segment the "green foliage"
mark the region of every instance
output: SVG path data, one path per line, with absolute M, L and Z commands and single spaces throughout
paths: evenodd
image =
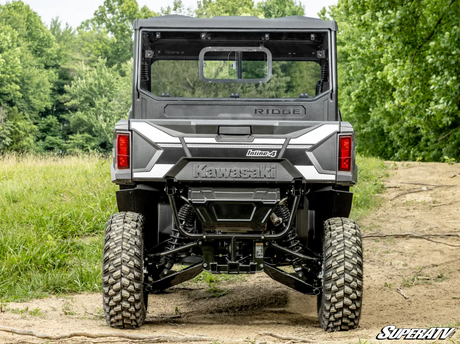
M 338 41 L 341 110 L 345 119 L 351 121 L 358 133 L 358 146 L 361 151 L 388 159 L 403 160 L 414 160 L 418 158 L 427 161 L 442 160 L 444 155 L 455 158 L 460 157 L 460 78 L 460 26 L 458 20 L 460 13 L 460 3 L 455 0 L 422 0 L 410 2 L 399 0 L 390 3 L 373 0 L 364 2 L 356 1 L 339 1 L 338 5 L 331 7 L 328 14 L 339 23 Z
M 262 14 L 263 18 L 274 18 L 290 16 L 301 16 L 305 15 L 305 11 L 303 5 L 295 0 L 265 0 L 267 1 L 262 1 L 257 4 L 257 8 Z
M 53 293 L 96 291 L 100 289 L 102 247 L 104 224 L 110 215 L 116 211 L 114 193 L 116 188 L 110 181 L 110 169 L 109 160 L 95 156 L 79 156 L 62 158 L 57 156 L 23 156 L 7 155 L 1 159 L 0 172 L 0 293 L 2 300 L 21 300 Z
M 18 34 L 9 26 L 0 21 L 0 89 L 1 101 L 0 105 L 5 105 L 21 96 L 20 89 L 20 80 L 22 68 L 19 53 L 22 51 L 18 45 Z M 1 12 L 2 7 L 0 7 Z
M 18 112 L 17 108 L 11 108 L 6 118 L 6 122 L 4 125 L 4 129 L 7 134 L 7 140 L 4 141 L 5 146 L 5 150 L 9 150 L 19 152 L 26 152 L 34 150 L 34 144 L 38 129 L 35 125 L 33 125 L 28 116 L 22 113 Z
M 456 160 L 453 158 L 449 158 L 448 156 L 444 156 L 443 158 L 445 163 L 450 164 L 448 165 L 452 165 L 456 163 Z
M 0 44 L 1 59 L 5 59 L 13 70 L 6 72 L 8 76 L 4 82 L 0 81 L 0 85 L 9 82 L 13 83 L 6 92 L 10 95 L 6 99 L 2 97 L 0 105 L 17 106 L 19 111 L 33 118 L 39 112 L 51 106 L 51 89 L 56 77 L 53 68 L 57 63 L 57 45 L 54 38 L 41 21 L 40 17 L 21 1 L 15 1 L 0 7 L 0 20 L 2 27 L 1 34 L 5 42 Z M 0 73 L 0 78 L 3 78 L 3 73 Z M 20 93 L 14 91 L 20 89 Z
M 10 146 L 12 142 L 11 135 L 11 123 L 2 123 L 0 126 L 0 152 L 6 151 L 9 146 Z
M 46 116 L 48 117 L 41 118 L 37 126 L 39 131 L 39 137 L 42 139 L 38 143 L 37 151 L 57 151 L 59 152 L 64 150 L 64 146 L 62 125 L 59 122 L 57 117 L 50 115 Z
M 375 158 L 357 155 L 356 160 L 358 167 L 358 181 L 357 185 L 351 188 L 353 195 L 353 202 L 352 211 L 350 217 L 356 220 L 359 220 L 369 213 L 369 211 L 379 205 L 380 200 L 377 195 L 382 193 L 384 190 L 383 179 L 388 176 L 388 172 L 387 168 L 382 160 Z
M 50 108 L 53 102 L 52 91 L 57 75 L 55 71 L 58 58 L 57 52 L 58 48 L 53 36 L 41 21 L 40 17 L 21 1 L 16 1 L 0 7 L 0 106 L 1 110 L 0 135 L 0 152 L 11 150 L 22 152 L 34 149 L 34 144 L 38 129 L 33 122 L 39 118 L 39 113 Z
M 112 149 L 113 129 L 117 121 L 126 117 L 131 104 L 132 60 L 124 64 L 120 70 L 125 76 L 121 76 L 116 67 L 109 68 L 105 64 L 105 60 L 99 60 L 93 69 L 82 64 L 77 68 L 77 75 L 71 86 L 65 86 L 66 92 L 67 106 L 74 111 L 67 116 L 73 133 L 70 136 L 66 147 L 71 151 L 79 150 L 104 152 Z
M 173 0 L 173 5 L 171 6 L 169 5 L 165 8 L 161 7 L 161 15 L 170 15 L 175 14 L 184 15 L 188 15 L 192 16 L 193 14 L 190 9 L 186 9 L 182 1 L 183 0 Z
M 43 314 L 42 310 L 38 307 L 32 310 L 29 310 L 29 307 L 23 308 L 24 309 L 12 308 L 6 307 L 4 311 L 10 312 L 14 314 L 20 314 L 24 317 L 27 315 L 36 316 L 40 317 L 44 315 Z
M 195 12 L 195 17 L 206 17 L 208 18 L 216 16 L 248 16 L 257 15 L 261 12 L 258 12 L 253 0 L 236 0 L 232 1 L 222 0 L 201 0 L 197 2 L 197 8 Z
M 237 0 L 233 1 L 221 0 L 201 0 L 197 2 L 197 8 L 195 12 L 196 17 L 230 16 L 257 16 L 261 18 L 273 18 L 300 15 L 304 15 L 304 10 L 303 5 L 295 0 L 267 0 L 259 2 L 255 4 L 254 0 Z
M 86 21 L 79 27 L 79 32 L 88 31 L 104 39 L 98 40 L 102 45 L 97 48 L 101 54 L 95 56 L 100 56 L 106 59 L 108 66 L 121 65 L 129 60 L 132 56 L 133 47 L 132 32 L 132 25 L 135 19 L 149 18 L 158 15 L 150 10 L 145 6 L 140 9 L 136 0 L 105 0 L 104 5 L 99 7 L 94 14 L 94 18 Z M 86 43 L 86 48 L 93 49 L 90 44 Z
M 206 284 L 208 288 L 206 291 L 208 294 L 208 298 L 218 298 L 228 294 L 228 290 L 221 288 L 221 284 L 236 283 L 240 282 L 244 280 L 244 275 L 238 275 L 220 274 L 222 275 L 214 274 L 204 271 L 190 281 L 191 283 L 195 283 L 199 284 L 204 283 Z

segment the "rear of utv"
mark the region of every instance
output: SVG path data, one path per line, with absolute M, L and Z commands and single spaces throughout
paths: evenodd
M 109 219 L 106 230 L 103 263 L 103 303 L 106 320 L 111 327 L 134 328 L 142 326 L 146 315 L 148 295 L 191 279 L 204 270 L 214 274 L 249 274 L 264 272 L 273 279 L 304 294 L 317 295 L 318 315 L 322 329 L 333 331 L 353 329 L 358 326 L 361 312 L 363 277 L 361 236 L 358 225 L 348 218 L 353 200 L 349 188 L 356 183 L 355 135 L 351 124 L 341 121 L 337 101 L 336 22 L 302 17 L 263 19 L 252 17 L 218 17 L 203 19 L 174 15 L 135 21 L 133 103 L 128 119 L 117 123 L 114 134 L 114 160 L 111 169 L 112 181 L 121 187 L 116 195 L 119 212 Z

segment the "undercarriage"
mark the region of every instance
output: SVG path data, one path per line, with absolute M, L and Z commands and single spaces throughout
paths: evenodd
M 169 172 L 164 184 L 139 185 L 133 188 L 125 187 L 116 193 L 120 211 L 132 211 L 145 215 L 144 246 L 145 273 L 144 284 L 146 292 L 159 291 L 193 278 L 203 270 L 216 274 L 251 274 L 264 271 L 273 279 L 305 294 L 317 295 L 321 294 L 322 268 L 322 243 L 323 223 L 327 218 L 347 216 L 350 210 L 352 196 L 348 189 L 324 185 L 307 185 L 304 180 L 287 161 L 267 161 L 278 173 L 276 181 L 272 183 L 249 181 L 237 183 L 233 181 L 206 182 L 205 177 L 191 179 L 196 164 L 203 164 L 202 159 L 187 159 Z M 189 265 L 185 270 L 173 271 L 173 265 Z M 206 161 L 207 167 L 224 161 Z M 249 171 L 252 165 L 249 160 L 243 163 Z M 241 161 L 224 162 L 231 167 Z M 291 267 L 291 273 L 281 268 L 286 266 Z M 258 161 L 257 166 L 262 167 L 265 161 Z

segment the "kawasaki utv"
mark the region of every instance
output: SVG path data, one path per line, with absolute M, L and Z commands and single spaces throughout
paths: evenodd
M 326 330 L 346 330 L 358 327 L 361 310 L 363 283 L 361 236 L 358 225 L 348 218 L 352 203 L 349 187 L 356 183 L 355 136 L 351 124 L 341 121 L 337 100 L 336 22 L 303 17 L 260 19 L 256 17 L 218 17 L 202 19 L 173 15 L 134 21 L 134 52 L 133 103 L 128 119 L 119 121 L 115 128 L 112 179 L 120 188 L 116 195 L 119 212 L 110 218 L 106 228 L 103 263 L 103 303 L 106 320 L 111 327 L 134 328 L 142 325 L 146 316 L 148 295 L 191 279 L 204 270 L 214 274 L 249 274 L 264 272 L 273 279 L 304 294 L 317 295 L 318 315 L 321 327 Z M 185 269 L 173 269 L 173 265 L 186 265 Z

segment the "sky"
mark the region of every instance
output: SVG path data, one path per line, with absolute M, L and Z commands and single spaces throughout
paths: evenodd
M 43 22 L 48 26 L 52 18 L 58 17 L 63 24 L 67 23 L 75 28 L 84 20 L 92 18 L 94 13 L 101 4 L 102 6 L 105 0 L 22 0 L 27 4 L 36 12 L 41 16 Z M 337 0 L 303 0 L 299 1 L 304 5 L 307 17 L 318 17 L 317 14 L 323 7 L 337 4 Z M 137 0 L 140 7 L 146 6 L 154 12 L 159 12 L 162 7 L 165 8 L 173 3 L 173 0 Z M 185 7 L 195 9 L 197 0 L 183 0 Z M 12 0 L 0 0 L 0 4 L 4 4 Z

